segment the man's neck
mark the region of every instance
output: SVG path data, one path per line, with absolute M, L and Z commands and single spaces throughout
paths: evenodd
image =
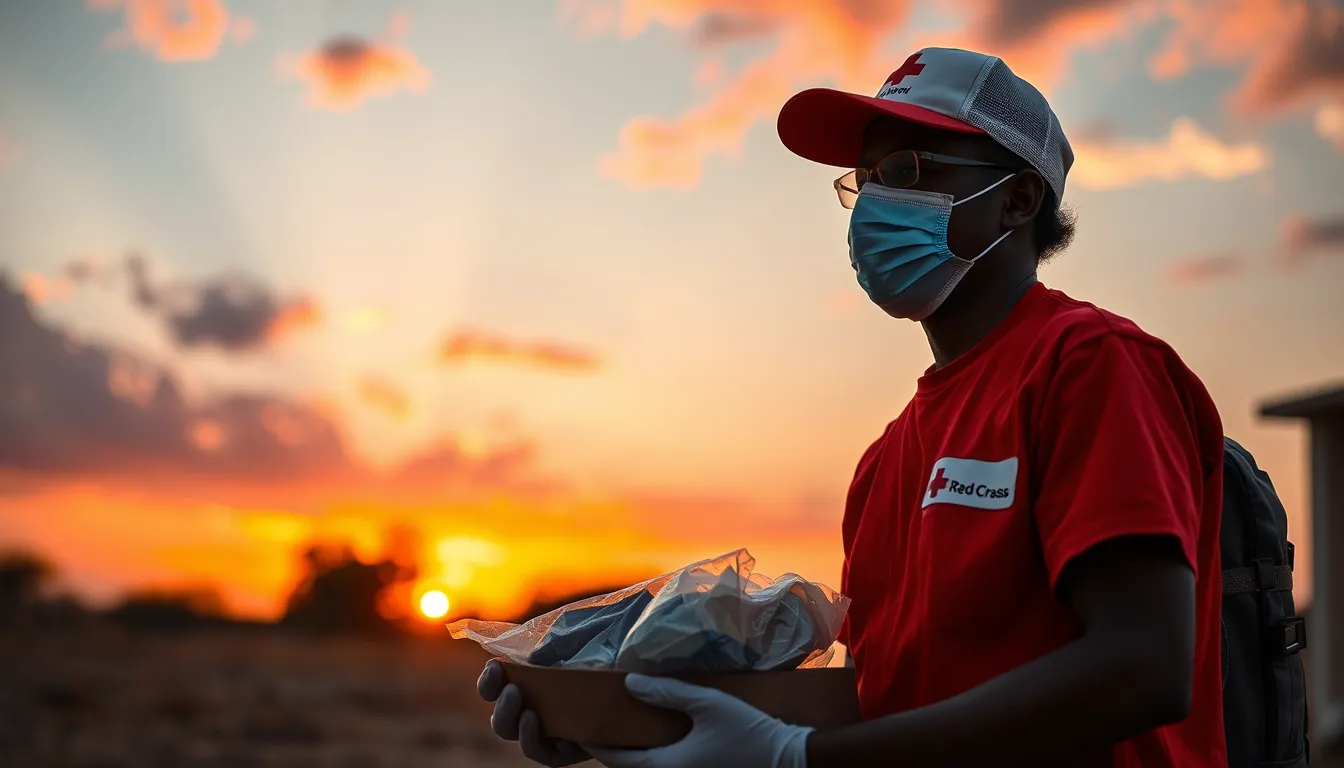
M 1035 270 L 1015 284 L 1009 283 L 1007 288 L 982 292 L 974 296 L 952 296 L 959 299 L 956 306 L 943 308 L 922 322 L 937 368 L 943 367 L 965 354 L 992 332 L 1011 312 L 1024 295 L 1037 281 Z

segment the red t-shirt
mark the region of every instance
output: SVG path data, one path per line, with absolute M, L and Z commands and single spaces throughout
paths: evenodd
M 1053 651 L 1079 637 L 1077 620 L 1053 595 L 1057 579 L 1069 561 L 1098 543 L 1127 534 L 1159 534 L 1178 539 L 1197 583 L 1195 680 L 1189 718 L 1118 744 L 1095 764 L 1141 768 L 1226 766 L 1221 693 L 1221 570 L 1219 549 L 1223 438 L 1220 418 L 1205 388 L 1169 346 L 1122 318 L 1036 284 L 988 337 L 955 362 L 921 376 L 913 400 L 862 458 L 850 490 L 843 525 L 845 563 L 841 588 L 853 601 L 841 638 L 854 657 L 864 718 L 879 717 L 945 700 Z

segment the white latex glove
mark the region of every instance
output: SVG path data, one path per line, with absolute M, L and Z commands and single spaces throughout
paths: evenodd
M 674 679 L 631 674 L 626 677 L 627 689 L 637 698 L 652 705 L 684 712 L 693 720 L 692 731 L 682 740 L 669 746 L 646 750 L 619 750 L 587 749 L 593 757 L 609 768 L 806 768 L 806 741 L 811 729 L 786 724 L 725 693 L 713 689 L 695 686 Z

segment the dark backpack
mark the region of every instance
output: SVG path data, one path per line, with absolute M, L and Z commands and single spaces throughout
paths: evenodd
M 1224 721 L 1230 768 L 1295 768 L 1308 765 L 1307 702 L 1302 658 L 1297 653 L 1306 646 L 1304 620 L 1296 615 L 1292 593 L 1294 548 L 1287 538 L 1287 516 L 1268 475 L 1258 467 L 1250 453 L 1235 441 L 1225 437 L 1223 517 L 1221 531 L 1221 553 L 1223 568 L 1222 670 Z

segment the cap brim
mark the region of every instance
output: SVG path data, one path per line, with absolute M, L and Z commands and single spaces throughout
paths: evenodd
M 789 150 L 806 159 L 819 163 L 838 167 L 853 168 L 857 166 L 862 150 L 863 133 L 875 118 L 888 117 L 923 126 L 964 133 L 983 134 L 983 130 L 964 122 L 915 105 L 822 88 L 814 88 L 797 93 L 784 105 L 778 117 L 777 128 L 780 139 Z

